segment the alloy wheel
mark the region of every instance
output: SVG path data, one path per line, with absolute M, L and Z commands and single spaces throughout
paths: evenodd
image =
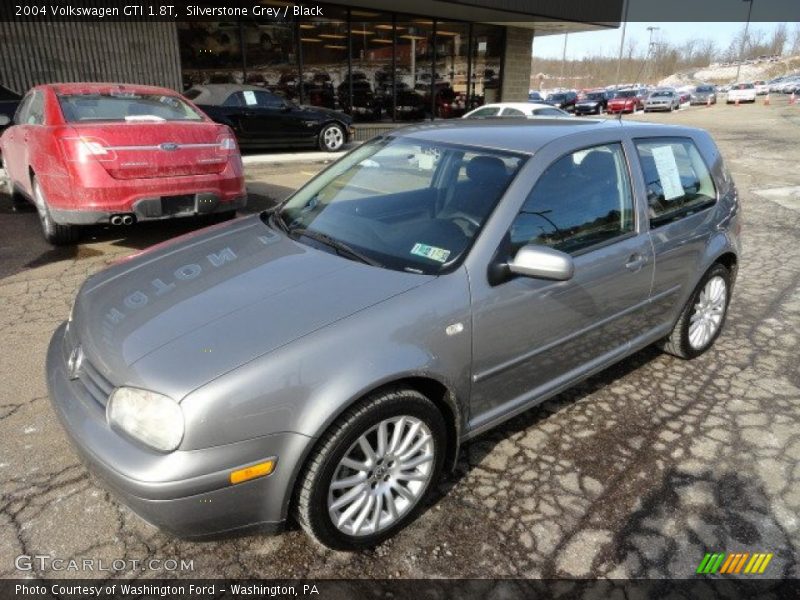
M 329 487 L 327 506 L 332 523 L 339 531 L 352 536 L 365 536 L 380 533 L 395 524 L 414 507 L 425 492 L 433 474 L 436 448 L 432 432 L 423 420 L 410 416 L 398 416 L 383 420 L 358 438 L 345 453 L 336 468 Z
M 324 131 L 323 136 L 323 141 L 326 149 L 333 151 L 333 150 L 337 150 L 344 144 L 344 136 L 342 130 L 336 126 L 331 126 Z
M 695 349 L 701 349 L 708 345 L 720 328 L 725 313 L 727 298 L 727 286 L 725 280 L 718 275 L 708 280 L 699 295 L 690 319 L 689 328 L 689 343 Z

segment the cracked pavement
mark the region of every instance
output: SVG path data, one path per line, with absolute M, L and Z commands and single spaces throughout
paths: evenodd
M 645 118 L 705 127 L 712 132 L 742 193 L 744 213 L 744 253 L 726 327 L 712 351 L 687 363 L 649 348 L 464 446 L 455 473 L 441 484 L 437 498 L 415 523 L 375 550 L 349 554 L 316 547 L 294 525 L 281 535 L 253 535 L 199 543 L 175 539 L 146 524 L 117 502 L 84 470 L 50 408 L 43 375 L 45 351 L 51 333 L 67 315 L 75 291 L 84 278 L 121 256 L 197 226 L 185 223 L 149 225 L 129 230 L 98 228 L 76 249 L 54 249 L 41 242 L 35 213 L 12 213 L 8 197 L 0 196 L 0 335 L 2 342 L 0 409 L 0 576 L 139 577 L 191 575 L 201 577 L 691 577 L 706 551 L 773 552 L 768 572 L 773 577 L 799 577 L 800 509 L 800 214 L 800 153 L 796 132 L 800 130 L 800 107 L 777 97 L 771 107 L 718 105 Z M 159 570 L 106 572 L 16 571 L 14 561 L 19 554 L 45 554 L 60 558 L 194 560 L 192 573 Z M 248 168 L 248 183 L 256 198 L 249 210 L 258 210 L 283 197 L 321 168 L 320 164 Z

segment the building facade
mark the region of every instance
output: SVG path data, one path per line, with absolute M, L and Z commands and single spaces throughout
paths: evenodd
M 400 121 L 455 117 L 476 106 L 493 101 L 525 101 L 528 93 L 533 36 L 609 27 L 617 24 L 580 22 L 580 1 L 566 9 L 548 0 L 543 0 L 546 17 L 532 12 L 531 3 L 515 0 L 407 0 L 401 5 L 385 1 L 345 0 L 337 4 L 322 4 L 322 16 L 275 18 L 224 16 L 215 20 L 67 22 L 0 21 L 0 84 L 21 93 L 34 84 L 58 81 L 112 81 L 159 85 L 180 90 L 206 83 L 243 83 L 271 89 L 297 102 L 343 110 L 364 121 Z M 404 8 L 402 13 L 377 7 L 390 5 Z M 284 5 L 280 0 L 264 0 L 261 4 Z

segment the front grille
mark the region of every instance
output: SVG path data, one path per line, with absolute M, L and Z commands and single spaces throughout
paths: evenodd
M 99 372 L 89 360 L 85 358 L 81 366 L 78 376 L 78 380 L 83 386 L 91 397 L 102 406 L 105 407 L 109 397 L 114 388 L 113 384 Z

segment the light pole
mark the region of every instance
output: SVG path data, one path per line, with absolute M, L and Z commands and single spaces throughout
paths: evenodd
M 748 12 L 747 19 L 741 45 L 737 67 L 736 77 L 735 82 L 739 82 L 740 73 L 744 52 L 745 47 L 747 39 L 749 26 L 754 0 L 742 0 L 748 3 Z
M 561 72 L 560 79 L 561 86 L 559 87 L 564 87 L 563 82 L 565 74 L 565 69 L 566 53 L 567 47 L 568 33 L 564 33 L 564 42 L 562 56 Z
M 622 58 L 626 31 L 627 17 L 629 4 L 629 0 L 625 0 L 625 6 L 623 18 L 623 22 L 619 52 L 617 69 L 615 81 L 615 86 L 619 85 Z
M 650 26 L 646 28 L 649 33 L 649 37 L 648 48 L 645 60 L 649 65 L 650 61 L 650 56 L 652 52 L 653 46 L 653 35 L 655 31 L 661 28 L 654 26 Z M 650 78 L 651 74 L 649 66 L 648 65 L 648 79 Z

